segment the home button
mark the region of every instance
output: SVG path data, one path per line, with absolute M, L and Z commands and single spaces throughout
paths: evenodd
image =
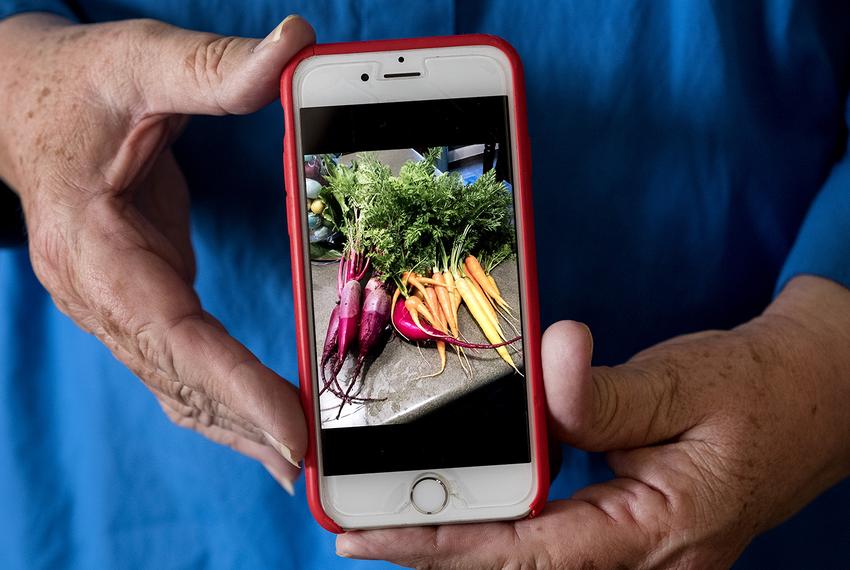
M 448 499 L 448 494 L 446 486 L 442 481 L 434 476 L 423 476 L 414 483 L 411 489 L 410 496 L 411 502 L 418 511 L 424 514 L 436 514 L 443 510 L 447 503 Z

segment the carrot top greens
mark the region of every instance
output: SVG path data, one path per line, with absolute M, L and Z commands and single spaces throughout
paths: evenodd
M 324 158 L 328 168 L 327 185 L 320 195 L 328 206 L 324 214 L 346 238 L 347 245 L 353 243 L 367 253 L 377 273 L 388 279 L 397 279 L 404 271 L 442 266 L 444 252 L 455 250 L 457 240 L 464 235 L 460 249 L 487 259 L 502 260 L 514 251 L 514 232 L 512 224 L 512 195 L 491 169 L 470 184 L 465 184 L 457 173 L 439 173 L 435 166 L 441 152 L 440 148 L 429 149 L 423 161 L 407 161 L 401 168 L 398 176 L 393 176 L 389 168 L 381 163 L 372 154 L 362 154 L 349 165 L 337 165 L 328 157 Z

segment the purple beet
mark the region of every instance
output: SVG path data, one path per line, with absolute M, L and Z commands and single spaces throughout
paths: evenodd
M 339 319 L 339 304 L 337 304 L 331 313 L 326 335 L 319 367 L 321 372 L 322 387 L 319 393 L 321 395 L 328 387 L 330 383 L 326 378 L 326 371 L 327 365 L 330 360 L 333 353 L 337 347 L 338 341 Z

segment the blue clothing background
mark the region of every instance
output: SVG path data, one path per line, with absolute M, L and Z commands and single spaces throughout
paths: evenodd
M 88 22 L 148 16 L 193 29 L 262 37 L 291 11 L 303 14 L 316 28 L 320 42 L 483 31 L 504 36 L 520 51 L 526 70 L 544 325 L 565 317 L 587 322 L 595 332 L 597 364 L 619 363 L 640 349 L 674 335 L 703 329 L 732 327 L 758 314 L 787 279 L 799 273 L 821 274 L 850 287 L 850 159 L 846 158 L 848 82 L 850 78 L 850 5 L 803 1 L 752 2 L 594 1 L 533 2 L 428 0 L 409 4 L 391 0 L 344 1 L 200 0 L 0 0 L 0 18 L 22 10 L 48 9 Z M 345 568 L 382 566 L 335 558 L 332 537 L 311 520 L 299 481 L 295 498 L 288 497 L 257 464 L 169 423 L 150 394 L 108 351 L 58 312 L 31 272 L 25 247 L 0 250 L 0 567 L 5 568 L 188 568 Z M 206 307 L 267 364 L 287 378 L 297 378 L 281 167 L 282 116 L 277 104 L 249 117 L 195 118 L 175 148 L 193 194 L 192 222 L 198 265 L 197 288 Z M 850 559 L 850 481 L 829 491 L 786 524 L 758 538 L 738 562 L 738 567 L 846 567 Z M 551 492 L 555 498 L 608 475 L 601 457 L 565 449 L 563 469 Z

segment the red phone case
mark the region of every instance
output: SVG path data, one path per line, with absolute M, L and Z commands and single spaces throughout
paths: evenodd
M 515 141 L 518 157 L 515 185 L 518 202 L 518 214 L 523 230 L 523 250 L 528 270 L 524 272 L 524 288 L 528 313 L 526 366 L 529 370 L 533 415 L 530 426 L 536 446 L 536 473 L 539 490 L 530 505 L 530 517 L 537 515 L 545 505 L 549 487 L 547 415 L 540 357 L 540 334 L 538 292 L 531 195 L 530 148 L 527 130 L 526 109 L 522 64 L 514 48 L 500 37 L 481 34 L 312 45 L 305 48 L 292 59 L 282 73 L 280 87 L 285 123 L 284 152 L 284 174 L 287 191 L 287 219 L 290 238 L 295 316 L 301 397 L 309 432 L 309 445 L 304 462 L 308 501 L 314 517 L 327 530 L 336 533 L 345 532 L 324 510 L 320 498 L 317 460 L 311 360 L 303 260 L 302 219 L 297 201 L 297 194 L 300 190 L 294 128 L 295 121 L 292 86 L 295 70 L 301 62 L 312 56 L 462 46 L 486 45 L 498 48 L 508 57 L 512 69 L 516 128 Z

